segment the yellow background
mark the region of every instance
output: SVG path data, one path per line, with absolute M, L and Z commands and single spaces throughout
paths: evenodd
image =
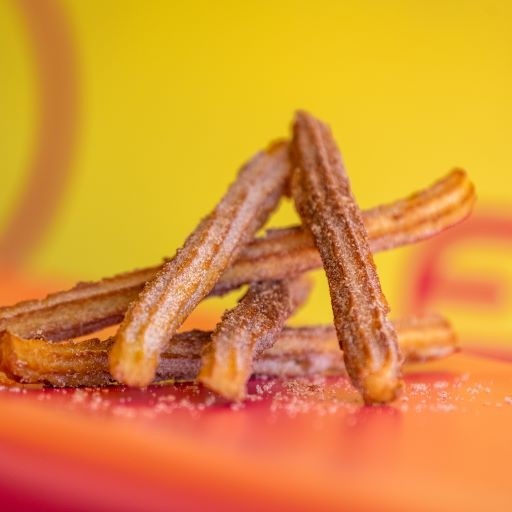
M 77 279 L 90 279 L 150 264 L 173 252 L 223 193 L 241 163 L 270 140 L 286 134 L 294 109 L 306 108 L 330 123 L 343 151 L 354 191 L 363 207 L 397 198 L 429 183 L 456 165 L 466 168 L 477 185 L 481 204 L 506 213 L 511 198 L 512 40 L 512 3 L 501 1 L 330 1 L 260 2 L 74 1 L 60 1 L 72 33 L 78 67 L 78 128 L 67 190 L 47 234 L 25 265 L 28 273 Z M 0 1 L 0 231 L 24 185 L 37 117 L 38 99 L 32 50 L 28 41 L 26 25 L 16 0 Z M 405 269 L 418 248 L 376 256 L 385 291 L 395 312 L 403 310 L 407 286 Z M 455 267 L 507 277 L 512 266 L 502 252 L 484 247 L 471 247 L 456 259 Z M 478 315 L 446 303 L 442 306 L 470 330 L 492 319 L 502 332 L 512 331 L 506 310 Z M 298 318 L 302 321 L 328 321 L 331 317 L 326 285 L 320 274 L 312 303 Z M 296 222 L 294 210 L 287 204 L 274 220 L 275 225 Z M 504 305 L 512 306 L 507 294 Z

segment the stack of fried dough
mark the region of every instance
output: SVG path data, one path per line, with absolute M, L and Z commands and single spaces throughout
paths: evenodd
M 173 258 L 156 267 L 143 269 L 90 283 L 79 283 L 72 289 L 0 309 L 0 367 L 3 384 L 16 386 L 37 385 L 65 387 L 124 384 L 143 388 L 157 381 L 196 380 L 230 400 L 242 400 L 246 393 L 246 385 L 251 375 L 290 376 L 346 374 L 367 404 L 393 401 L 401 389 L 402 364 L 439 358 L 456 351 L 457 339 L 448 321 L 440 316 L 413 317 L 392 321 L 388 318 L 389 309 L 380 285 L 372 253 L 405 245 L 434 236 L 469 216 L 475 200 L 474 187 L 463 170 L 455 170 L 423 190 L 392 203 L 361 211 L 356 203 L 339 150 L 328 126 L 304 111 L 296 113 L 290 141 L 278 141 L 247 162 L 214 210 L 200 222 Z M 312 285 L 305 274 L 322 266 L 329 284 L 334 325 L 286 327 L 287 320 L 307 299 Z M 177 331 L 202 299 L 234 290 L 248 284 L 247 292 L 233 309 L 226 311 L 213 331 Z M 300 226 L 269 230 L 263 237 L 255 237 L 283 196 L 291 196 L 302 222 Z M 110 339 L 83 339 L 85 335 L 119 323 L 117 333 Z

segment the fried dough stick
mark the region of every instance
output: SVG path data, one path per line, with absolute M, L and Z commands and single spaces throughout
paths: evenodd
M 388 305 L 382 291 L 370 248 L 366 231 L 360 210 L 352 194 L 349 181 L 333 136 L 326 125 L 305 112 L 298 112 L 293 126 L 292 161 L 294 168 L 292 179 L 292 194 L 298 211 L 305 225 L 311 232 L 319 251 L 328 280 L 335 325 L 347 370 L 353 384 L 361 393 L 366 403 L 387 403 L 395 398 L 401 386 L 400 375 L 401 357 L 397 345 L 395 329 L 387 317 Z
M 148 281 L 136 301 L 130 305 L 115 337 L 115 343 L 110 355 L 111 374 L 119 381 L 132 386 L 146 387 L 154 379 L 159 357 L 169 337 L 173 335 L 201 300 L 210 293 L 224 272 L 228 268 L 275 208 L 284 192 L 289 176 L 288 147 L 287 143 L 278 143 L 256 156 L 243 167 L 235 181 L 213 211 L 202 221 L 177 252 L 174 258 L 165 263 L 154 278 Z
M 303 277 L 280 281 L 269 281 L 253 284 L 237 306 L 225 313 L 211 336 L 211 342 L 205 349 L 202 359 L 202 366 L 198 380 L 227 399 L 235 401 L 241 400 L 245 397 L 246 384 L 252 374 L 254 357 L 273 345 L 288 318 L 304 303 L 311 290 L 311 283 Z
M 12 306 L 0 308 L 0 332 L 9 329 L 23 338 L 44 338 L 58 341 L 87 334 L 122 321 L 128 305 L 137 298 L 146 281 L 153 278 L 161 267 L 152 267 L 89 283 L 80 283 L 70 290 L 54 293 L 41 300 L 24 301 Z M 364 211 L 363 218 L 368 234 L 372 251 L 379 251 L 431 237 L 461 221 L 469 215 L 475 200 L 474 188 L 464 171 L 455 170 L 429 187 L 404 199 Z M 309 232 L 299 227 L 270 230 L 265 237 L 253 240 L 243 250 L 237 259 L 224 273 L 213 289 L 211 295 L 223 294 L 243 284 L 257 281 L 285 279 L 321 266 L 321 259 Z
M 75 341 L 71 340 L 54 343 L 43 340 L 24 339 L 5 331 L 0 341 L 0 369 L 10 377 L 0 381 L 0 385 L 7 385 L 16 383 L 43 384 L 59 387 L 100 386 L 116 383 L 109 373 L 108 358 L 113 342 L 112 338 L 105 340 L 91 339 Z M 254 362 L 253 373 L 276 376 L 337 375 L 345 373 L 343 355 L 340 351 L 335 329 L 331 326 L 294 327 L 284 327 L 274 345 L 257 356 Z M 400 347 L 406 362 L 423 362 L 443 358 L 453 353 L 457 348 L 457 338 L 449 322 L 438 316 L 408 318 L 395 322 Z M 171 380 L 196 380 L 201 366 L 201 354 L 210 341 L 212 332 L 190 331 L 177 334 L 169 341 L 162 355 L 156 374 L 155 382 Z

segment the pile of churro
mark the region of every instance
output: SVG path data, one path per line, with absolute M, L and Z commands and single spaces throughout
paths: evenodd
M 244 400 L 248 380 L 254 375 L 289 377 L 316 375 L 346 375 L 367 404 L 391 402 L 400 391 L 403 363 L 422 362 L 447 356 L 457 350 L 457 338 L 449 322 L 441 316 L 412 317 L 391 321 L 372 254 L 429 238 L 464 220 L 470 213 L 475 200 L 474 188 L 464 171 L 456 169 L 427 188 L 392 203 L 361 211 L 353 195 L 340 152 L 328 126 L 304 111 L 296 114 L 290 140 L 276 142 L 247 162 L 214 210 L 201 221 L 172 259 L 166 259 L 162 265 L 118 275 L 98 282 L 80 283 L 69 290 L 54 293 L 41 300 L 26 301 L 0 309 L 0 383 L 13 386 L 93 387 L 120 384 L 142 388 L 156 382 L 197 381 L 229 400 Z M 288 327 L 286 322 L 308 299 L 312 284 L 306 273 L 322 267 L 328 280 L 334 325 Z M 202 299 L 227 293 L 245 285 L 249 288 L 234 308 L 226 311 L 213 331 L 177 332 Z M 292 198 L 302 225 L 267 231 L 263 236 L 256 236 L 283 197 Z M 119 324 L 116 334 L 108 339 L 86 338 L 90 333 Z

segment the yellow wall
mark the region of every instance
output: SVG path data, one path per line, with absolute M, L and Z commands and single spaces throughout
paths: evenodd
M 425 185 L 455 166 L 467 168 L 477 185 L 481 204 L 506 217 L 511 193 L 512 45 L 512 3 L 501 1 L 311 1 L 210 2 L 41 0 L 42 8 L 48 8 L 69 30 L 69 51 L 73 61 L 71 82 L 76 93 L 67 178 L 58 208 L 40 241 L 27 253 L 25 265 L 31 272 L 80 278 L 94 278 L 154 262 L 173 253 L 203 214 L 207 213 L 225 189 L 241 163 L 271 139 L 286 134 L 293 111 L 299 107 L 308 109 L 331 123 L 345 157 L 355 193 L 363 207 L 387 201 Z M 37 143 L 41 98 L 27 13 L 31 8 L 29 0 L 0 1 L 0 228 L 6 225 L 29 178 L 30 157 Z M 416 252 L 404 250 L 376 257 L 391 304 L 398 313 L 407 301 L 409 264 Z M 454 259 L 467 275 L 506 275 L 511 266 L 505 252 L 474 242 Z M 319 288 L 300 320 L 321 321 L 331 318 L 325 282 L 319 277 Z M 500 307 L 483 314 L 500 336 L 512 330 L 505 307 L 510 302 L 506 288 Z M 472 310 L 453 303 L 441 304 L 469 330 L 483 328 Z M 275 224 L 292 223 L 297 217 L 289 206 L 276 216 Z

